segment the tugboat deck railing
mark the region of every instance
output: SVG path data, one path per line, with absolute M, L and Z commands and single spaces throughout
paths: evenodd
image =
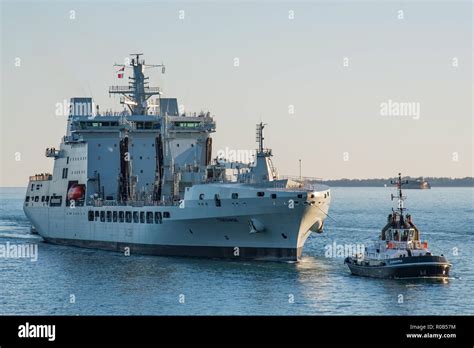
M 404 250 L 409 249 L 415 250 L 413 249 L 427 249 L 428 246 L 426 241 L 422 242 L 418 240 L 402 241 L 393 241 L 389 240 L 391 241 L 382 241 L 384 245 L 385 244 L 386 244 L 388 249 L 400 249 Z

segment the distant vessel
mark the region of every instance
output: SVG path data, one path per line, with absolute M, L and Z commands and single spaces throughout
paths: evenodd
M 419 179 L 412 180 L 408 180 L 406 185 L 404 186 L 406 190 L 407 189 L 431 189 L 430 183 L 422 178 L 417 178 Z
M 407 181 L 403 181 L 400 174 L 396 182 L 398 189 L 398 210 L 392 209 L 392 213 L 388 217 L 387 225 L 382 229 L 379 239 L 371 245 L 367 247 L 362 255 L 357 255 L 345 258 L 345 263 L 349 268 L 352 274 L 362 276 L 381 278 L 444 278 L 449 276 L 451 265 L 443 255 L 439 256 L 433 255 L 428 249 L 428 242 L 420 242 L 420 233 L 417 227 L 413 223 L 410 215 L 404 216 L 404 201 L 405 197 L 402 194 L 402 185 L 406 185 Z M 392 200 L 396 197 L 392 195 Z
M 108 93 L 120 95 L 124 110 L 120 112 L 100 112 L 98 107 L 92 107 L 92 98 L 71 98 L 66 134 L 62 139 L 59 149 L 46 148 L 46 157 L 54 159 L 53 174 L 38 174 L 30 177 L 23 210 L 35 229 L 48 243 L 144 254 L 235 258 L 267 260 L 299 260 L 304 244 L 311 232 L 322 232 L 330 203 L 330 187 L 295 178 L 280 179 L 271 161 L 272 151 L 264 147 L 263 122 L 257 125 L 258 147 L 253 164 L 212 159 L 212 134 L 215 130 L 215 121 L 209 112 L 187 113 L 180 111 L 176 98 L 163 98 L 159 87 L 148 87 L 148 77 L 144 76 L 145 69 L 165 66 L 159 65 L 146 65 L 140 54 L 135 54 L 127 66 L 118 64 L 120 79 L 127 67 L 133 71 L 127 86 L 111 86 Z M 155 103 L 151 103 L 151 96 L 157 96 Z

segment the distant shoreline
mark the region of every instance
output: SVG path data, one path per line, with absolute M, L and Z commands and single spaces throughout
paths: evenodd
M 315 180 L 319 183 L 334 187 L 385 187 L 385 185 L 388 187 L 392 186 L 390 182 L 397 179 L 393 178 L 359 179 L 345 179 L 329 180 Z M 433 187 L 474 187 L 474 177 L 456 178 L 434 177 L 425 177 L 424 180 L 428 182 Z M 8 188 L 25 189 L 28 187 L 0 186 L 0 188 Z M 404 180 L 414 181 L 421 178 L 417 178 L 405 177 Z
M 323 180 L 322 183 L 329 186 L 338 187 L 383 187 L 386 185 L 387 187 L 392 186 L 390 182 L 396 178 L 389 178 L 385 179 L 349 179 L 327 180 Z M 456 178 L 442 178 L 425 177 L 424 180 L 428 182 L 432 187 L 474 187 L 474 177 Z M 405 177 L 404 180 L 414 181 L 420 178 Z

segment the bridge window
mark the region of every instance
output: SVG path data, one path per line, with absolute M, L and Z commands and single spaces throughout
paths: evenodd
M 155 215 L 155 223 L 157 224 L 161 224 L 162 222 L 162 216 L 161 212 L 155 212 L 154 217 Z
M 135 211 L 133 213 L 133 222 L 135 223 L 139 223 L 139 218 L 138 213 L 139 212 Z
M 112 217 L 113 222 L 117 222 L 117 211 L 113 211 L 112 215 L 113 213 L 113 219 Z
M 45 200 L 45 196 L 42 196 L 41 198 L 41 202 L 44 202 Z
M 140 212 L 140 223 L 145 223 L 145 212 Z
M 148 224 L 152 224 L 153 222 L 153 213 L 151 212 L 147 212 L 146 215 L 146 223 Z
M 257 196 L 260 197 L 264 197 L 265 193 L 266 192 L 260 191 L 258 193 L 257 191 Z
M 112 213 L 111 211 L 107 211 L 106 214 L 107 222 L 111 222 L 112 220 Z
M 123 223 L 124 221 L 124 213 L 123 211 L 119 211 L 119 222 Z
M 204 199 L 204 195 L 202 192 L 199 196 L 199 200 L 203 200 Z
M 105 222 L 105 213 L 106 212 L 102 211 L 100 213 L 100 220 L 101 222 Z
M 38 202 L 39 200 L 39 196 L 35 196 L 35 202 Z
M 238 193 L 232 193 L 232 199 L 238 199 Z
M 125 211 L 125 220 L 127 223 L 131 223 L 132 221 L 132 215 L 131 211 L 127 211 L 126 213 Z
M 94 211 L 90 210 L 88 212 L 88 221 L 94 221 Z
M 45 202 L 49 203 L 47 202 L 49 202 L 49 198 L 51 197 L 47 196 L 45 198 Z
M 95 211 L 95 221 L 98 221 L 99 219 L 99 211 Z
M 168 212 L 163 212 L 163 218 L 170 218 L 170 213 Z
M 26 196 L 25 202 L 29 202 L 30 200 L 30 196 Z

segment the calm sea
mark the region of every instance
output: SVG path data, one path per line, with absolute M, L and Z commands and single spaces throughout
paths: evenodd
M 375 238 L 385 222 L 392 205 L 389 188 L 333 188 L 330 215 L 322 235 L 312 234 L 305 247 L 303 260 L 298 263 L 270 263 L 141 256 L 126 257 L 118 253 L 42 244 L 41 238 L 29 233 L 30 226 L 21 208 L 25 189 L 1 188 L 0 193 L 0 243 L 38 243 L 39 256 L 35 263 L 27 259 L 0 258 L 0 313 L 19 315 L 198 315 L 360 315 L 364 314 L 387 315 L 449 315 L 474 314 L 474 220 L 473 188 L 434 188 L 430 190 L 407 190 L 407 206 L 422 234 L 422 239 L 427 239 L 432 252 L 445 254 L 453 265 L 451 278 L 446 282 L 368 279 L 350 275 L 341 257 L 329 258 L 325 256 L 326 245 L 366 243 Z

